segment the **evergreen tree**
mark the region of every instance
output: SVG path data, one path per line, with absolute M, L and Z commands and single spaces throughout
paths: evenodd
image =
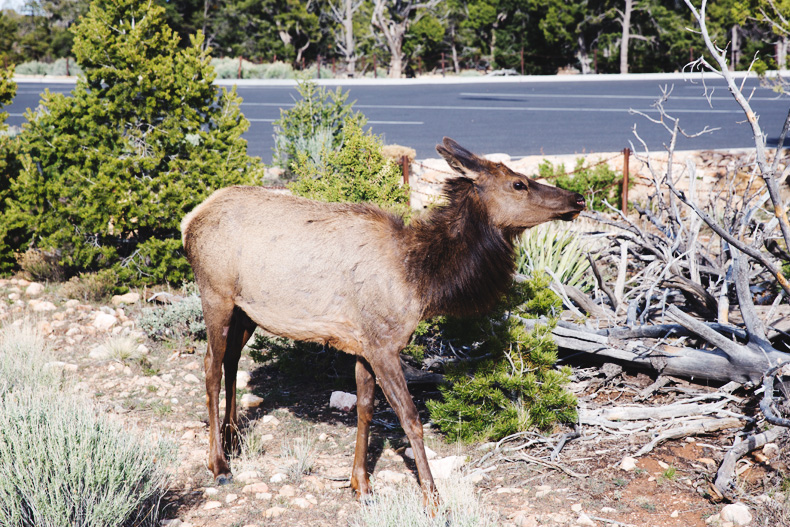
M 179 38 L 165 23 L 164 10 L 154 4 L 132 0 L 95 0 L 75 31 L 74 52 L 84 72 L 70 96 L 45 92 L 39 112 L 29 111 L 21 137 L 23 170 L 10 178 L 10 196 L 0 222 L 8 229 L 22 231 L 24 243 L 14 249 L 25 250 L 25 246 L 60 251 L 60 262 L 70 274 L 112 267 L 123 280 L 150 282 L 181 282 L 191 272 L 181 253 L 179 223 L 182 217 L 220 186 L 255 182 L 263 171 L 258 159 L 246 155 L 246 142 L 240 137 L 249 125 L 239 110 L 240 99 L 235 92 L 219 91 L 212 84 L 214 77 L 208 50 L 203 49 L 203 34 L 197 33 L 185 49 L 178 49 Z M 7 251 L 0 259 L 10 259 Z

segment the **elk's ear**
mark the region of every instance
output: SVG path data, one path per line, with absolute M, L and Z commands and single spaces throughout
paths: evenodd
M 474 177 L 485 169 L 481 159 L 473 153 L 459 145 L 458 143 L 448 137 L 444 137 L 442 144 L 436 146 L 437 151 L 448 163 L 452 169 L 467 177 Z

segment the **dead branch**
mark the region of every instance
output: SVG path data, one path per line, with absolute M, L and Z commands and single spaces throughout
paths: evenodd
M 718 470 L 714 485 L 723 497 L 731 501 L 735 501 L 737 494 L 737 488 L 735 478 L 735 469 L 738 460 L 746 454 L 764 446 L 765 444 L 776 441 L 780 437 L 787 432 L 787 428 L 781 427 L 776 427 L 762 433 L 751 435 L 745 440 L 731 448 L 725 455 L 724 459 Z

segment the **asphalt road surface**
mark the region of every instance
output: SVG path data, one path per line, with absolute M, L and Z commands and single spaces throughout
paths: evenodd
M 699 77 L 676 75 L 572 78 L 550 77 L 455 83 L 395 82 L 343 84 L 342 89 L 350 92 L 349 101 L 356 101 L 353 107 L 365 114 L 373 131 L 383 136 L 386 143 L 395 143 L 415 148 L 419 158 L 437 157 L 433 147 L 447 135 L 477 153 L 503 152 L 515 157 L 537 154 L 563 154 L 618 151 L 632 146 L 642 150 L 633 128 L 653 151 L 662 150 L 670 137 L 663 126 L 632 112 L 639 111 L 657 120 L 660 112 L 653 106 L 665 87 L 672 92 L 664 107 L 669 115 L 680 119 L 680 127 L 690 135 L 708 128 L 719 128 L 695 138 L 680 137 L 678 150 L 738 148 L 754 146 L 750 128 L 722 80 L 707 79 L 703 85 Z M 252 124 L 246 135 L 249 154 L 260 156 L 267 163 L 272 160 L 273 121 L 279 117 L 280 110 L 290 107 L 298 95 L 293 85 L 260 82 L 239 85 L 237 89 L 243 100 L 242 111 Z M 775 146 L 790 105 L 790 98 L 779 96 L 754 78 L 745 80 L 745 90 L 766 134 L 769 146 Z M 68 93 L 74 86 L 20 82 L 16 99 L 6 110 L 10 113 L 8 124 L 21 125 L 25 108 L 35 107 L 44 89 Z

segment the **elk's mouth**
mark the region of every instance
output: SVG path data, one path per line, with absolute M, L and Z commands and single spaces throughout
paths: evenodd
M 583 197 L 580 196 L 575 199 L 574 207 L 575 206 L 577 210 L 572 210 L 564 213 L 559 216 L 559 219 L 563 221 L 571 221 L 575 219 L 579 216 L 580 212 L 586 209 L 586 205 L 585 201 Z

